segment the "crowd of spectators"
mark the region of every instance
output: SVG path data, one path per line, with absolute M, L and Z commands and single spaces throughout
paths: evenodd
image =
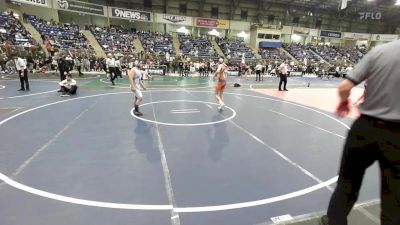
M 158 32 L 137 31 L 133 29 L 126 29 L 121 26 L 113 26 L 106 28 L 91 25 L 86 27 L 90 30 L 105 52 L 110 52 L 124 57 L 117 57 L 121 62 L 122 67 L 127 67 L 129 59 L 127 57 L 136 54 L 134 40 L 139 37 L 145 51 L 141 55 L 145 54 L 157 58 L 158 65 L 166 66 L 168 71 L 190 71 L 212 71 L 216 61 L 219 57 L 211 42 L 207 36 L 194 37 L 190 35 L 178 34 L 182 58 L 193 58 L 192 62 L 181 63 L 173 57 L 168 61 L 165 56 L 176 56 L 171 35 Z M 72 69 L 76 69 L 78 64 L 83 72 L 104 70 L 105 59 L 95 57 L 92 47 L 77 25 L 71 24 L 58 24 L 53 21 L 47 21 L 32 15 L 23 14 L 23 19 L 31 24 L 39 31 L 45 44 L 61 51 L 68 57 Z M 282 46 L 299 62 L 292 67 L 294 71 L 310 71 L 323 74 L 332 71 L 337 72 L 342 71 L 356 63 L 366 54 L 367 49 L 358 47 L 347 48 L 325 45 L 313 45 L 290 44 Z M 0 14 L 0 45 L 30 47 L 37 44 L 18 19 L 11 11 Z M 256 61 L 255 56 L 251 49 L 247 47 L 243 40 L 229 40 L 221 38 L 215 38 L 218 45 L 229 60 L 230 68 L 235 68 L 241 71 L 253 70 L 260 61 Z M 261 48 L 258 53 L 262 56 L 262 63 L 266 70 L 277 65 L 283 61 L 290 60 L 289 56 L 279 49 L 267 48 Z M 31 57 L 29 63 L 31 69 L 40 72 L 57 69 L 57 61 L 54 57 L 44 58 Z M 0 73 L 14 69 L 9 64 L 6 53 L 3 49 L 0 53 Z M 236 62 L 242 59 L 244 53 L 246 64 Z M 86 54 L 75 54 L 76 51 L 84 51 Z M 329 67 L 325 62 L 330 63 Z
M 237 39 L 229 40 L 217 37 L 216 40 L 217 44 L 228 59 L 241 59 L 244 53 L 246 59 L 255 59 L 255 55 L 254 55 L 252 50 L 248 47 L 247 47 L 246 43 L 242 40 Z
M 64 23 L 66 24 L 58 24 L 53 21 L 48 21 L 38 18 L 33 15 L 24 14 L 23 17 L 25 21 L 30 22 L 35 29 L 39 31 L 44 42 L 48 48 L 67 49 L 93 49 L 84 35 L 80 30 L 79 26 L 74 24 Z
M 290 58 L 283 52 L 276 48 L 260 48 L 259 51 L 259 53 L 264 60 L 275 62 L 281 62 L 285 60 L 289 60 Z
M 347 60 L 352 63 L 358 63 L 366 53 L 367 52 L 366 49 L 364 49 L 357 47 L 353 47 L 355 48 L 336 48 L 336 49 L 341 56 Z
M 143 47 L 146 53 L 149 54 L 163 55 L 165 56 L 169 55 L 170 56 L 175 55 L 175 51 L 173 46 L 172 35 L 159 32 L 138 31 L 137 34 L 141 41 Z
M 211 41 L 207 39 L 207 36 L 201 36 L 197 38 L 193 38 L 191 35 L 179 34 L 178 38 L 181 44 L 180 49 L 183 56 L 197 57 L 199 58 L 206 59 L 218 59 L 218 55 L 216 51 L 212 45 Z
M 294 44 L 291 44 L 287 45 L 283 45 L 284 49 L 288 51 L 295 59 L 301 62 L 308 61 L 306 62 L 313 63 L 317 63 L 321 61 L 321 58 L 312 51 L 312 46 L 310 45 Z
M 357 63 L 364 55 L 364 54 L 361 49 L 357 47 L 353 48 L 347 48 L 334 46 L 324 45 L 308 45 L 307 47 L 312 50 L 316 53 L 322 58 L 326 61 L 332 64 L 343 63 Z
M 330 63 L 335 62 L 339 60 L 341 60 L 342 57 L 335 48 L 336 47 L 324 45 L 309 45 L 307 46 L 311 49 L 325 60 Z
M 17 17 L 15 17 L 12 11 L 6 11 L 0 15 L 0 45 L 10 45 L 19 46 L 30 47 L 33 45 L 37 45 L 37 44 L 32 37 L 30 33 L 27 32 L 25 28 L 20 22 Z
M 126 29 L 121 26 L 111 25 L 111 28 L 105 27 L 102 28 L 94 25 L 91 25 L 86 28 L 91 31 L 95 38 L 101 46 L 103 50 L 107 53 L 117 53 L 125 55 L 135 53 L 134 41 L 137 37 L 135 30 L 130 29 Z

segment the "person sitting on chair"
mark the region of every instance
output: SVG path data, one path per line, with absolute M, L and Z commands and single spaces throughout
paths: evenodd
M 66 77 L 66 79 L 60 82 L 61 89 L 63 94 L 60 96 L 68 96 L 76 94 L 77 88 L 78 90 L 77 83 L 74 79 L 73 80 L 70 74 L 67 74 Z

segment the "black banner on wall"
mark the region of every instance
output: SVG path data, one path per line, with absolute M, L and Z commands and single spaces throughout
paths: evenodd
M 72 0 L 57 0 L 57 8 L 60 10 L 71 11 L 81 13 L 91 14 L 105 16 L 105 7 L 100 5 L 84 2 Z

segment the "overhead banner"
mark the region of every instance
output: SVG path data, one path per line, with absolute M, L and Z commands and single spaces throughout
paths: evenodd
M 11 2 L 16 2 L 26 4 L 39 6 L 44 7 L 50 7 L 48 3 L 48 0 L 11 0 Z
M 340 32 L 335 31 L 321 30 L 320 35 L 320 37 L 336 38 L 340 38 L 342 37 L 342 33 Z
M 370 34 L 360 33 L 352 33 L 346 32 L 344 33 L 343 34 L 343 38 L 349 40 L 369 40 L 371 35 Z
M 394 41 L 399 39 L 399 35 L 391 34 L 373 34 L 371 40 L 372 41 L 376 41 L 389 42 Z
M 306 35 L 308 35 L 310 31 L 310 29 L 309 28 L 297 27 L 293 27 L 293 34 Z
M 174 24 L 180 25 L 191 26 L 193 25 L 193 18 L 191 17 L 174 15 L 162 14 L 157 13 L 156 15 L 155 13 L 155 22 L 159 23 Z
M 143 21 L 150 22 L 151 20 L 151 13 L 142 11 L 126 9 L 113 7 L 110 7 L 111 13 L 110 13 L 112 18 L 117 18 L 131 20 Z
M 106 7 L 101 5 L 94 4 L 86 2 L 79 1 L 73 0 L 55 0 L 57 3 L 57 8 L 60 10 L 75 12 L 80 13 L 95 15 L 102 16 L 106 16 L 105 11 L 106 13 Z
M 229 21 L 227 20 L 214 19 L 202 18 L 197 18 L 196 21 L 196 26 L 201 27 L 218 28 L 225 29 L 229 29 Z

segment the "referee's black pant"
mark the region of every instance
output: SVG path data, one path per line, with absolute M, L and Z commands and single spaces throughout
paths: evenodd
M 261 81 L 261 70 L 256 70 L 256 81 L 259 80 L 257 81 Z
M 20 80 L 21 90 L 27 90 L 31 89 L 29 88 L 28 71 L 27 69 L 23 69 L 25 70 L 20 70 L 18 71 Z
M 109 71 L 111 83 L 112 81 L 113 83 L 116 78 L 116 68 L 114 67 L 109 67 L 108 69 Z
M 366 169 L 376 161 L 378 162 L 380 167 L 381 185 L 381 225 L 396 225 L 400 224 L 400 129 L 400 122 L 389 122 L 385 121 L 365 115 L 361 115 L 359 119 L 355 121 L 348 135 L 342 156 L 337 185 L 329 203 L 328 212 L 329 225 L 347 225 L 347 217 L 358 198 L 359 192 Z
M 75 85 L 73 85 L 69 88 L 64 87 L 66 86 L 61 86 L 61 89 L 64 94 L 68 94 L 75 95 L 77 91 L 78 87 Z
M 283 82 L 284 85 L 284 89 L 283 90 L 286 90 L 287 80 L 287 75 L 285 74 L 280 73 L 279 75 L 280 75 L 279 90 L 282 90 L 281 87 Z

